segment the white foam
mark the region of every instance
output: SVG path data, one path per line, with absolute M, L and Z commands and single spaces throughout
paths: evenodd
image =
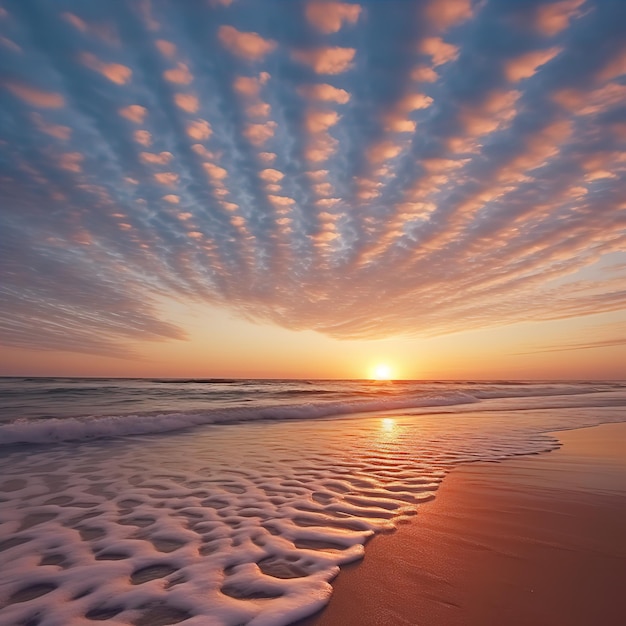
M 364 544 L 373 533 L 390 529 L 419 510 L 420 502 L 432 497 L 448 469 L 461 462 L 499 459 L 512 455 L 554 449 L 559 443 L 540 431 L 591 425 L 598 422 L 624 420 L 623 408 L 598 407 L 591 411 L 575 408 L 561 410 L 472 413 L 404 417 L 392 415 L 317 421 L 290 421 L 208 426 L 165 436 L 88 442 L 33 449 L 6 448 L 0 460 L 0 552 L 4 565 L 0 572 L 0 626 L 32 622 L 42 626 L 72 626 L 104 619 L 109 624 L 150 623 L 165 615 L 170 622 L 188 626 L 285 625 L 322 607 L 330 599 L 331 583 L 341 565 L 364 557 Z

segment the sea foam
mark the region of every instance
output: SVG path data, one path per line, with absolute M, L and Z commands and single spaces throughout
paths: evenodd
M 31 443 L 45 443 L 65 441 L 74 441 L 107 437 L 162 433 L 180 430 L 200 425 L 237 423 L 253 421 L 282 420 L 304 420 L 347 414 L 409 408 L 447 406 L 478 402 L 477 398 L 467 393 L 452 393 L 452 394 L 343 402 L 306 403 L 260 407 L 237 407 L 181 413 L 174 412 L 157 414 L 150 413 L 109 416 L 98 416 L 42 419 L 38 420 L 18 419 L 10 423 L 0 425 L 0 444 Z
M 446 473 L 457 464 L 480 460 L 497 461 L 512 455 L 553 450 L 559 443 L 544 431 L 624 420 L 624 407 L 598 407 L 591 410 L 573 406 L 567 409 L 471 412 L 413 416 L 386 414 L 316 421 L 304 420 L 205 426 L 184 432 L 41 447 L 6 447 L 0 459 L 0 550 L 4 565 L 0 572 L 0 625 L 70 626 L 102 621 L 112 624 L 182 623 L 186 625 L 285 625 L 322 607 L 331 595 L 330 583 L 343 564 L 363 558 L 365 541 L 376 532 L 391 530 L 418 511 L 420 503 L 432 498 Z

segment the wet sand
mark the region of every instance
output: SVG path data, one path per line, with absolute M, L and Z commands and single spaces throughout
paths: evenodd
M 610 424 L 592 428 L 555 433 L 564 447 L 551 453 L 513 459 L 500 463 L 479 463 L 458 467 L 444 480 L 435 500 L 422 506 L 417 517 L 392 534 L 375 537 L 367 546 L 363 562 L 344 568 L 333 584 L 334 595 L 326 609 L 309 619 L 298 622 L 298 626 L 399 626 L 410 624 L 425 626 L 622 626 L 626 620 L 626 424 Z

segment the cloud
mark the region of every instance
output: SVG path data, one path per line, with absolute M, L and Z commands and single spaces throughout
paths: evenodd
M 100 60 L 93 53 L 81 53 L 80 58 L 85 66 L 99 73 L 115 84 L 119 85 L 123 85 L 129 82 L 132 76 L 132 68 L 118 63 L 107 63 Z
M 263 180 L 267 182 L 276 183 L 280 181 L 284 178 L 284 174 L 281 172 L 275 169 L 268 168 L 263 170 L 259 173 L 259 177 Z
M 584 4 L 585 0 L 563 0 L 555 2 L 541 4 L 537 9 L 534 18 L 534 27 L 540 32 L 546 36 L 553 36 L 568 28 L 571 20 L 579 15 L 579 7 Z
M 461 119 L 465 132 L 474 137 L 484 135 L 501 128 L 513 119 L 516 114 L 516 104 L 521 94 L 518 90 L 495 90 L 486 94 L 481 103 L 473 106 L 466 107 L 461 114 Z
M 84 155 L 78 152 L 74 152 L 70 153 L 64 153 L 58 156 L 57 162 L 60 168 L 70 172 L 79 173 L 82 171 L 82 163 L 84 159 Z
M 258 96 L 261 88 L 270 78 L 270 74 L 266 72 L 262 72 L 257 76 L 239 76 L 234 80 L 233 85 L 234 90 L 241 95 L 249 97 L 253 97 Z
M 212 181 L 216 182 L 221 181 L 227 178 L 228 174 L 227 170 L 215 164 L 208 162 L 206 162 L 202 165 Z
M 312 0 L 306 6 L 306 16 L 310 24 L 320 32 L 324 34 L 328 34 L 338 32 L 344 23 L 354 24 L 358 21 L 361 10 L 360 5 L 347 3 Z
M 426 66 L 420 65 L 415 68 L 411 73 L 411 79 L 418 82 L 424 82 L 429 83 L 436 82 L 439 77 L 433 68 Z
M 172 153 L 165 151 L 157 154 L 155 153 L 141 152 L 139 156 L 142 162 L 148 164 L 165 165 L 171 161 L 173 157 Z
M 247 318 L 344 338 L 372 338 L 400 334 L 432 335 L 527 320 L 561 319 L 609 311 L 621 312 L 626 308 L 624 246 L 626 145 L 623 25 L 626 5 L 618 0 L 487 2 L 442 1 L 386 3 L 370 0 L 330 4 L 268 3 L 261 12 L 245 2 L 214 6 L 208 3 L 138 4 L 136 11 L 117 3 L 102 3 L 94 14 L 76 0 L 66 0 L 58 12 L 43 6 L 40 17 L 20 8 L 3 21 L 14 47 L 0 46 L 6 62 L 3 76 L 2 201 L 0 205 L 0 298 L 0 344 L 128 356 L 128 345 L 183 337 L 162 302 L 206 302 Z
M 295 50 L 292 55 L 295 60 L 310 67 L 316 74 L 328 74 L 332 75 L 342 73 L 348 70 L 353 66 L 353 62 L 356 52 L 355 48 L 329 47 L 324 47 L 308 50 Z
M 306 130 L 312 133 L 317 133 L 321 131 L 324 131 L 338 123 L 340 116 L 336 111 L 330 110 L 310 110 L 306 113 L 304 122 Z
M 119 109 L 119 114 L 123 117 L 135 123 L 140 124 L 142 123 L 147 113 L 147 109 L 145 107 L 138 105 L 128 105 L 130 106 L 123 107 Z
M 145 130 L 138 130 L 133 132 L 133 136 L 134 140 L 138 143 L 145 146 L 150 146 L 152 142 L 152 137 L 149 131 Z
M 75 28 L 81 32 L 87 32 L 88 28 L 86 22 L 76 15 L 72 13 L 68 12 L 64 12 L 61 16 L 64 20 L 70 24 Z
M 223 46 L 230 52 L 239 57 L 252 62 L 261 60 L 276 48 L 276 42 L 262 37 L 257 33 L 253 32 L 242 32 L 231 26 L 224 25 L 219 28 L 218 37 Z
M 419 47 L 419 51 L 430 56 L 435 67 L 454 61 L 458 57 L 459 51 L 458 47 L 452 44 L 447 43 L 438 37 L 427 37 L 420 42 Z
M 542 66 L 558 55 L 561 50 L 558 46 L 549 49 L 543 50 L 532 51 L 510 60 L 505 63 L 504 68 L 504 72 L 507 79 L 511 82 L 515 82 L 532 77 L 537 71 Z
M 305 99 L 327 102 L 334 102 L 340 104 L 346 104 L 350 99 L 350 95 L 346 90 L 334 87 L 328 84 L 317 84 L 313 85 L 305 85 L 299 88 L 298 91 Z
M 371 162 L 377 163 L 397 157 L 403 151 L 403 144 L 394 142 L 390 140 L 384 140 L 372 146 L 368 151 L 368 157 Z
M 425 15 L 428 21 L 438 30 L 446 30 L 451 27 L 472 18 L 473 12 L 471 0 L 430 0 L 426 6 L 425 11 Z
M 607 81 L 626 75 L 626 45 L 624 49 L 620 50 L 616 55 L 609 59 L 604 68 L 597 74 L 597 80 L 602 81 Z
M 48 135 L 56 138 L 60 140 L 66 141 L 71 137 L 72 129 L 68 126 L 57 124 L 52 124 L 45 121 L 41 114 L 37 113 L 33 113 L 31 117 L 37 128 L 42 132 Z
M 193 76 L 190 71 L 187 65 L 181 62 L 178 62 L 175 68 L 167 70 L 163 74 L 163 76 L 167 81 L 175 84 L 186 85 L 190 84 L 193 80 Z
M 243 132 L 244 136 L 255 146 L 260 146 L 267 142 L 271 138 L 273 137 L 277 126 L 276 122 L 272 121 L 269 121 L 265 123 L 261 123 L 247 124 Z
M 170 186 L 174 186 L 179 179 L 179 174 L 172 172 L 162 172 L 153 174 L 154 179 L 161 185 Z
M 155 44 L 158 49 L 162 55 L 168 58 L 173 58 L 176 54 L 176 45 L 169 41 L 161 39 L 156 40 Z
M 15 96 L 24 102 L 30 105 L 41 108 L 60 108 L 64 106 L 65 100 L 61 94 L 44 91 L 26 84 L 9 81 L 4 83 L 4 87 L 10 91 Z
M 199 101 L 197 97 L 191 94 L 178 93 L 174 95 L 174 100 L 177 106 L 184 111 L 190 113 L 194 113 L 198 111 L 199 107 Z
M 186 128 L 187 134 L 189 137 L 198 141 L 207 139 L 211 136 L 212 132 L 211 125 L 207 121 L 202 119 L 198 119 L 188 123 Z

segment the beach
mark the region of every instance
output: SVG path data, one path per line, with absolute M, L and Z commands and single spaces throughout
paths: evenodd
M 0 413 L 0 625 L 72 626 L 95 620 L 123 626 L 183 623 L 187 626 L 286 626 L 316 613 L 324 624 L 468 624 L 509 623 L 584 624 L 609 624 L 619 583 L 624 579 L 624 477 L 623 428 L 626 386 L 618 382 L 406 382 L 383 384 L 360 381 L 197 381 L 53 379 L 0 380 L 4 403 Z M 568 611 L 578 622 L 559 619 Z
M 297 626 L 364 625 L 509 625 L 619 626 L 624 623 L 626 600 L 623 586 L 626 570 L 626 423 L 553 433 L 564 444 L 560 450 L 493 463 L 466 464 L 451 471 L 438 490 L 436 500 L 422 505 L 416 518 L 390 535 L 378 535 L 367 544 L 363 562 L 344 568 L 333 584 L 334 594 L 327 608 L 315 617 L 299 622 Z

